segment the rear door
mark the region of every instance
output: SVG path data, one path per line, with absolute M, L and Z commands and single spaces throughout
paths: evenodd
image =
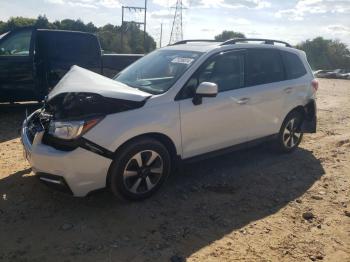
M 37 97 L 37 93 L 35 88 L 34 69 L 34 39 L 35 31 L 32 29 L 24 29 L 12 32 L 6 35 L 1 39 L 0 46 L 0 101 L 16 101 L 36 99 Z
M 279 130 L 284 117 L 283 109 L 285 106 L 285 96 L 289 91 L 289 87 L 285 80 L 285 72 L 280 52 L 278 49 L 266 48 L 262 48 L 260 49 L 248 49 L 247 53 L 246 68 L 246 76 L 245 87 L 247 101 L 246 106 L 249 110 L 250 122 L 246 130 L 246 134 L 250 140 L 256 139 L 278 133 Z
M 285 51 L 281 51 L 281 53 L 285 67 L 286 75 L 286 87 L 284 95 L 285 103 L 284 112 L 285 116 L 289 111 L 297 106 L 301 105 L 305 105 L 308 101 L 304 101 L 314 96 L 313 88 L 311 88 L 311 82 L 313 79 L 313 75 L 308 73 L 306 69 L 309 66 L 305 60 L 305 64 L 297 54 L 292 52 Z

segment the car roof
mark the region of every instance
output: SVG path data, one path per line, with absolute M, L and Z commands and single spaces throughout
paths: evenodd
M 201 52 L 206 53 L 204 52 L 209 52 L 216 49 L 226 51 L 224 50 L 240 49 L 259 48 L 259 49 L 263 48 L 270 49 L 276 49 L 293 52 L 294 53 L 303 53 L 303 51 L 294 48 L 289 46 L 276 45 L 270 44 L 258 43 L 260 44 L 252 43 L 240 43 L 223 45 L 222 46 L 223 42 L 190 42 L 190 43 L 170 45 L 167 46 L 162 48 L 162 50 L 173 50 L 186 51 Z
M 87 32 L 78 31 L 64 30 L 48 29 L 37 29 L 37 31 L 41 33 L 52 34 L 75 34 L 90 35 L 94 36 L 94 34 Z
M 189 51 L 206 52 L 210 51 L 219 47 L 221 43 L 222 42 L 192 42 L 194 43 L 185 44 L 169 45 L 165 47 L 161 48 L 163 49 L 170 50 Z

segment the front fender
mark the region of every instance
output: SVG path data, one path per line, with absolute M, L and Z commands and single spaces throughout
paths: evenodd
M 168 104 L 170 103 L 164 103 L 150 106 L 146 106 L 141 108 L 124 112 L 108 115 L 96 126 L 83 136 L 85 138 L 113 152 L 114 152 L 123 144 L 133 138 L 148 133 L 158 133 L 163 134 L 170 138 L 173 142 L 177 151 L 177 154 L 182 154 L 181 143 L 180 126 L 179 107 L 178 103 Z

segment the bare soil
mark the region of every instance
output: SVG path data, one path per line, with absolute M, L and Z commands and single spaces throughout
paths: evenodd
M 141 202 L 123 202 L 116 200 L 107 190 L 82 198 L 74 198 L 51 190 L 39 182 L 22 156 L 22 149 L 19 137 L 19 130 L 26 105 L 0 106 L 0 261 L 183 261 L 350 261 L 350 80 L 320 80 L 320 89 L 318 93 L 318 107 L 319 125 L 317 134 L 306 135 L 299 149 L 292 154 L 280 155 L 273 153 L 266 145 L 187 165 L 182 172 L 173 175 L 163 189 L 151 199 Z

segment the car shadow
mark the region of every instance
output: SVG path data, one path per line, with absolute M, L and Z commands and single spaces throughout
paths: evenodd
M 10 104 L 0 103 L 0 121 L 1 125 L 0 132 L 0 143 L 8 141 L 16 138 L 20 136 L 20 130 L 22 122 L 25 118 L 26 112 L 29 114 L 40 107 L 42 105 L 38 103 L 18 103 Z
M 0 193 L 7 196 L 1 202 L 1 223 L 4 230 L 0 237 L 0 242 L 5 243 L 1 254 L 5 259 L 13 255 L 13 244 L 20 250 L 25 249 L 28 244 L 46 240 L 43 244 L 32 249 L 26 250 L 25 257 L 47 259 L 58 258 L 51 261 L 58 261 L 62 253 L 67 258 L 82 260 L 88 257 L 88 261 L 168 261 L 174 255 L 186 258 L 224 236 L 249 224 L 274 214 L 287 205 L 296 204 L 295 200 L 302 196 L 325 172 L 319 160 L 309 151 L 301 148 L 290 154 L 279 155 L 271 152 L 265 145 L 186 165 L 182 171 L 172 176 L 160 192 L 148 200 L 140 202 L 130 202 L 118 200 L 106 190 L 83 198 L 75 198 L 55 192 L 41 184 L 34 176 L 28 175 L 29 169 L 22 170 L 0 180 Z M 15 243 L 19 237 L 21 242 Z

